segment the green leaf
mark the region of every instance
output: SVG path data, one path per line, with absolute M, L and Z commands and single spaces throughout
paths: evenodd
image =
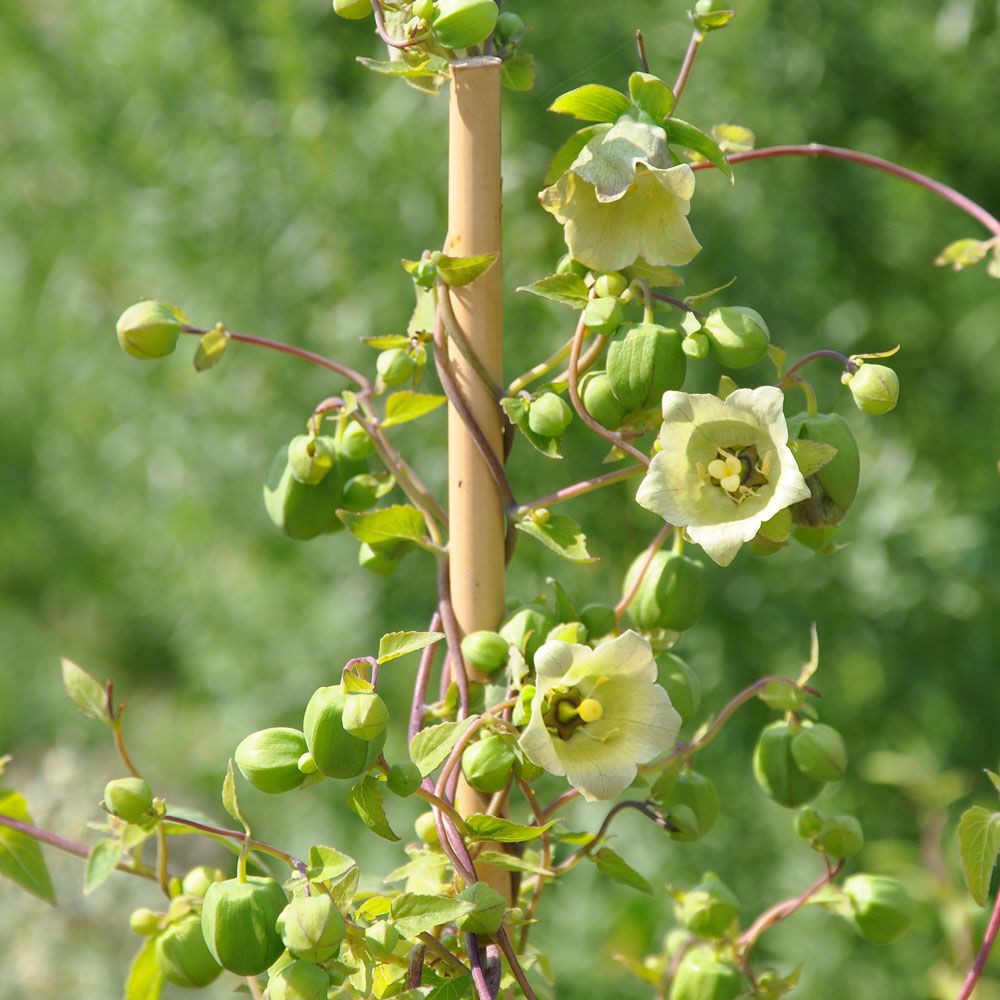
M 374 511 L 363 513 L 355 513 L 344 511 L 338 511 L 338 515 L 358 541 L 375 544 L 398 540 L 407 540 L 423 545 L 427 543 L 425 522 L 422 514 L 412 505 L 395 505 Z
M 111 719 L 108 708 L 108 702 L 106 690 L 96 679 L 72 661 L 62 657 L 61 662 L 64 686 L 70 698 L 81 712 L 92 719 L 111 725 Z
M 194 359 L 194 369 L 200 373 L 206 371 L 216 366 L 222 359 L 231 340 L 231 336 L 221 323 L 217 327 L 205 333 L 200 339 Z
M 936 266 L 941 267 L 949 266 L 955 271 L 959 271 L 979 263 L 986 255 L 988 247 L 985 242 L 974 239 L 963 239 L 950 243 L 938 256 L 934 262 Z
M 222 803 L 227 812 L 243 826 L 248 837 L 251 836 L 251 827 L 240 805 L 236 786 L 234 762 L 231 758 L 228 763 L 227 771 L 222 790 Z
M 460 287 L 470 284 L 491 268 L 497 258 L 498 254 L 488 254 L 469 257 L 450 257 L 442 254 L 432 256 L 432 261 L 436 266 L 438 275 L 443 282 L 452 287 Z
M 631 103 L 625 95 L 611 88 L 602 85 L 588 84 L 562 95 L 549 107 L 549 111 L 587 121 L 603 123 L 613 123 L 632 109 Z
M 471 976 L 463 975 L 434 987 L 428 995 L 425 1000 L 463 1000 L 474 995 Z
M 394 393 L 388 398 L 386 406 L 386 415 L 379 426 L 386 428 L 410 422 L 434 411 L 447 402 L 447 397 L 443 395 L 425 394 L 407 390 Z
M 507 843 L 521 843 L 536 839 L 555 825 L 557 820 L 551 821 L 543 826 L 527 826 L 498 817 L 482 814 L 474 814 L 465 819 L 470 839 L 484 842 Z
M 963 813 L 957 829 L 963 870 L 969 890 L 976 902 L 982 907 L 986 904 L 993 872 L 1000 850 L 1000 813 L 992 813 L 983 807 L 975 806 Z
M 507 89 L 518 92 L 526 92 L 531 90 L 534 86 L 536 71 L 536 65 L 534 56 L 527 54 L 522 54 L 506 60 L 502 63 L 502 82 Z
M 447 65 L 446 61 L 436 56 L 430 56 L 413 63 L 402 60 L 391 60 L 385 61 L 362 57 L 357 57 L 357 61 L 366 68 L 378 74 L 416 80 L 430 77 L 445 76 L 447 71 Z
M 427 849 L 411 851 L 411 860 L 387 875 L 382 881 L 389 886 L 398 882 L 405 882 L 405 891 L 421 894 L 438 894 L 442 889 L 449 863 L 443 852 Z
M 389 915 L 392 901 L 389 897 L 378 895 L 369 898 L 361 905 L 357 908 L 356 913 L 357 917 L 370 923 L 382 917 Z
M 439 925 L 453 922 L 474 911 L 475 905 L 470 901 L 460 899 L 429 895 L 404 894 L 393 900 L 391 910 L 393 923 L 402 935 L 412 939 L 425 932 L 430 932 Z
M 423 777 L 427 777 L 447 759 L 455 745 L 468 727 L 469 719 L 453 722 L 446 722 L 423 729 L 411 741 L 409 750 L 411 759 L 419 769 Z
M 707 34 L 712 31 L 721 29 L 727 26 L 736 15 L 735 10 L 718 10 L 714 11 L 708 10 L 701 14 L 697 8 L 693 11 L 689 11 L 688 16 L 697 30 L 703 35 Z
M 649 882 L 629 865 L 624 859 L 609 847 L 602 847 L 593 858 L 599 870 L 617 882 L 647 894 L 653 895 L 653 889 Z
M 433 335 L 436 321 L 437 303 L 436 289 L 429 289 L 413 284 L 416 300 L 415 307 L 408 324 L 407 333 L 411 336 L 416 336 L 422 334 Z M 409 341 L 399 346 L 408 346 Z
M 308 855 L 307 872 L 307 877 L 310 881 L 323 882 L 331 882 L 340 878 L 352 868 L 356 866 L 356 860 L 332 847 L 317 845 L 311 848 Z
M 585 536 L 578 522 L 566 515 L 547 513 L 547 518 L 537 518 L 537 511 L 533 517 L 531 512 L 515 522 L 515 528 L 540 541 L 550 549 L 568 560 L 581 563 L 591 563 L 599 561 L 589 553 Z
M 400 349 L 406 349 L 410 347 L 411 341 L 410 336 L 398 335 L 384 335 L 380 336 L 360 337 L 361 342 L 370 347 L 377 350 Z
M 480 852 L 477 856 L 477 862 L 488 865 L 494 868 L 543 876 L 549 878 L 555 878 L 555 872 L 524 860 L 516 856 L 499 851 L 488 850 Z
M 400 839 L 389 825 L 384 808 L 383 793 L 380 782 L 373 775 L 367 775 L 350 790 L 347 796 L 347 804 L 361 819 L 367 827 L 379 836 L 394 843 Z
M 986 773 L 997 792 L 1000 793 L 1000 775 L 989 769 L 985 769 L 985 773 Z
M 629 80 L 629 89 L 632 102 L 657 122 L 661 121 L 668 116 L 673 109 L 675 102 L 675 97 L 670 87 L 657 77 L 647 73 L 633 72 Z
M 802 475 L 806 477 L 814 474 L 826 465 L 836 456 L 838 449 L 826 443 L 807 439 L 788 440 L 788 446 L 794 457 Z
M 517 292 L 526 292 L 548 300 L 579 309 L 585 308 L 589 299 L 589 291 L 582 277 L 575 274 L 557 274 L 540 279 L 528 285 L 517 288 Z
M 115 870 L 122 853 L 122 843 L 118 840 L 105 839 L 94 845 L 89 854 L 85 865 L 84 876 L 83 895 L 89 895 L 105 883 Z
M 158 1000 L 164 987 L 164 979 L 155 956 L 155 938 L 146 938 L 130 966 L 124 992 L 124 1000 Z
M 685 304 L 691 307 L 696 308 L 704 303 L 716 295 L 732 286 L 738 280 L 736 275 L 726 283 L 699 294 L 684 297 Z
M 54 890 L 40 846 L 35 840 L 23 832 L 0 825 L 0 874 L 10 879 L 22 888 L 54 906 L 56 902 Z M 24 796 L 14 791 L 0 788 L 0 815 L 26 824 L 33 825 Z
M 561 145 L 548 164 L 543 182 L 547 186 L 555 183 L 573 164 L 582 151 L 592 139 L 607 132 L 611 125 L 599 124 L 586 127 L 575 132 Z
M 679 145 L 692 151 L 713 164 L 732 182 L 734 181 L 732 168 L 719 146 L 710 136 L 683 120 L 675 118 L 668 118 L 665 123 L 669 143 Z
M 401 631 L 389 633 L 381 637 L 377 660 L 381 664 L 425 648 L 436 643 L 445 638 L 444 633 L 432 632 Z

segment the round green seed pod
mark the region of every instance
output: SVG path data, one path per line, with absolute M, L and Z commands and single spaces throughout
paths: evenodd
M 744 992 L 744 981 L 739 969 L 734 965 L 721 960 L 709 949 L 695 947 L 686 952 L 679 964 L 671 985 L 669 1000 L 732 1000 Z
M 623 274 L 616 272 L 610 272 L 599 275 L 595 280 L 594 289 L 595 295 L 600 298 L 607 297 L 619 298 L 626 290 L 629 284 L 628 280 Z
M 192 897 L 202 898 L 213 883 L 223 881 L 226 877 L 219 869 L 215 869 L 205 865 L 197 866 L 186 873 L 181 883 L 182 893 Z
M 277 452 L 267 473 L 263 492 L 266 509 L 272 521 L 289 537 L 296 540 L 307 540 L 325 533 L 335 533 L 345 527 L 335 513 L 342 503 L 341 476 L 336 463 L 317 485 L 310 485 L 295 478 L 289 455 L 290 445 L 283 445 Z
M 685 355 L 693 360 L 701 360 L 707 357 L 710 352 L 710 342 L 707 336 L 699 330 L 686 336 L 683 340 L 681 346 Z
M 438 42 L 447 49 L 463 49 L 480 44 L 494 32 L 499 14 L 499 10 L 494 0 L 437 0 L 437 10 L 432 22 L 433 31 Z
M 843 888 L 851 904 L 854 925 L 864 938 L 872 943 L 883 945 L 890 944 L 900 938 L 912 925 L 914 908 L 912 901 L 901 883 L 891 878 L 861 874 L 853 876 L 845 882 Z
M 583 264 L 575 260 L 569 254 L 565 254 L 559 259 L 556 269 L 556 273 L 560 275 L 573 274 L 578 276 L 584 278 L 590 273 L 588 268 Z
M 202 988 L 209 985 L 220 975 L 222 968 L 209 949 L 202 932 L 202 919 L 196 914 L 192 913 L 170 926 L 156 939 L 154 951 L 157 965 L 165 980 L 179 986 L 189 988 Z
M 694 842 L 707 835 L 713 827 L 717 819 L 719 811 L 719 798 L 714 783 L 706 777 L 695 771 L 686 770 L 680 772 L 670 790 L 662 797 L 661 802 L 673 819 L 684 810 L 689 810 L 690 816 L 683 816 L 684 821 L 690 818 L 693 822 L 675 822 L 681 829 L 677 832 L 667 832 L 671 839 L 681 842 Z
M 439 843 L 439 837 L 433 811 L 428 811 L 419 815 L 414 823 L 414 828 L 417 835 L 421 841 L 431 846 L 437 846 Z
M 276 727 L 255 732 L 246 737 L 237 747 L 234 756 L 235 763 L 245 778 L 256 788 L 268 794 L 278 794 L 300 787 L 306 776 L 298 769 L 298 761 L 307 748 L 304 734 L 297 730 L 284 727 Z
M 160 932 L 163 915 L 148 908 L 139 908 L 131 912 L 129 919 L 129 926 L 136 933 L 145 937 L 151 937 Z
M 336 14 L 347 19 L 352 19 L 356 20 L 365 18 L 371 14 L 373 10 L 371 0 L 333 0 L 333 8 Z
M 361 462 L 373 455 L 375 451 L 375 446 L 369 434 L 359 423 L 352 421 L 345 428 L 342 436 L 337 442 L 337 448 L 340 453 L 353 461 Z
M 846 773 L 848 762 L 848 752 L 843 739 L 836 729 L 822 723 L 805 724 L 792 740 L 791 747 L 792 755 L 798 768 L 808 777 L 821 782 L 829 782 L 841 780 Z
M 629 614 L 641 630 L 666 629 L 683 631 L 692 627 L 700 618 L 707 603 L 707 587 L 703 564 L 696 559 L 667 551 L 659 551 L 653 558 L 636 593 L 627 608 Z M 629 592 L 647 557 L 643 552 L 633 562 L 626 575 L 622 594 Z
M 468 746 L 462 756 L 462 769 L 468 782 L 473 788 L 486 793 L 495 793 L 506 787 L 510 780 L 516 758 L 507 741 L 499 735 L 491 734 Z
M 288 461 L 293 477 L 300 483 L 308 485 L 318 485 L 333 468 L 336 461 L 335 441 L 329 437 L 314 437 L 310 435 L 298 435 L 288 445 Z
M 625 318 L 617 298 L 609 296 L 604 297 L 591 299 L 586 306 L 583 314 L 584 322 L 587 328 L 600 335 L 612 335 L 622 323 Z
M 864 835 L 860 823 L 851 815 L 834 816 L 824 823 L 815 838 L 815 846 L 828 856 L 838 859 L 848 858 L 858 853 L 864 845 Z
M 607 357 L 607 372 L 613 393 L 629 413 L 660 406 L 663 394 L 667 391 L 680 389 L 685 380 L 687 363 L 682 347 L 683 335 L 678 331 L 651 323 L 627 324 L 619 329 L 609 347 Z
M 541 437 L 550 438 L 556 438 L 562 435 L 572 421 L 572 409 L 558 394 L 551 392 L 546 392 L 531 402 L 528 412 L 528 425 L 533 432 Z
M 416 365 L 405 348 L 393 348 L 379 353 L 376 362 L 376 369 L 383 382 L 389 387 L 399 387 L 409 382 L 413 375 Z
M 809 415 L 802 412 L 788 420 L 789 440 L 800 439 L 827 444 L 837 449 L 837 453 L 829 462 L 808 478 L 807 482 L 814 479 L 820 490 L 811 485 L 815 497 L 792 506 L 797 523 L 817 526 L 840 521 L 855 499 L 860 481 L 860 454 L 856 440 L 846 420 L 838 414 L 825 414 Z
M 718 938 L 728 933 L 740 914 L 741 905 L 734 893 L 712 873 L 707 873 L 701 882 L 685 892 L 675 907 L 678 920 L 694 934 L 707 938 Z
M 175 350 L 184 320 L 182 315 L 170 305 L 151 300 L 144 300 L 128 308 L 117 321 L 116 332 L 120 346 L 128 355 L 141 360 L 154 360 L 168 356 Z
M 333 959 L 338 953 L 346 932 L 346 927 L 343 917 L 330 896 L 321 893 L 306 897 L 296 897 L 283 908 L 276 921 L 276 929 L 286 949 L 296 958 L 308 962 L 322 963 Z
M 346 481 L 343 486 L 342 503 L 345 509 L 354 512 L 364 512 L 372 509 L 376 504 L 378 497 L 378 480 L 369 474 L 361 474 Z
M 343 716 L 343 726 L 348 733 L 364 741 L 371 741 L 384 734 L 389 722 L 389 710 L 383 699 L 376 692 L 352 692 L 347 695 Z
M 685 723 L 690 722 L 700 707 L 702 695 L 702 685 L 697 675 L 689 665 L 673 652 L 662 652 L 657 657 L 660 683 L 666 690 L 674 707 Z
M 884 365 L 865 363 L 854 374 L 843 377 L 859 410 L 870 415 L 881 415 L 894 409 L 898 402 L 899 392 L 899 378 L 894 370 Z
M 392 765 L 387 774 L 386 782 L 388 790 L 402 799 L 412 796 L 419 788 L 422 782 L 422 776 L 418 767 L 410 761 Z
M 795 540 L 804 546 L 823 555 L 832 554 L 836 548 L 836 540 L 840 532 L 840 523 L 836 523 L 813 527 L 797 524 L 792 534 Z
M 331 975 L 312 962 L 299 960 L 287 965 L 269 979 L 267 987 L 268 1000 L 326 1000 L 331 984 Z
M 705 320 L 703 331 L 708 338 L 710 351 L 714 359 L 724 367 L 737 370 L 751 366 L 764 358 L 770 345 L 770 337 L 766 323 L 759 313 L 747 307 L 737 306 L 714 309 Z
M 205 941 L 211 954 L 222 967 L 241 976 L 260 975 L 281 955 L 284 948 L 280 935 L 276 929 L 276 921 L 288 902 L 279 883 L 270 878 L 250 877 L 245 881 L 233 879 L 211 885 L 204 899 L 201 921 Z
M 516 45 L 523 39 L 526 29 L 524 22 L 517 14 L 510 11 L 504 11 L 499 14 L 494 32 L 498 42 L 502 45 Z
M 339 778 L 355 778 L 371 768 L 378 759 L 385 744 L 385 730 L 371 741 L 360 739 L 347 731 L 343 723 L 348 694 L 342 683 L 318 689 L 313 695 L 306 708 L 303 727 L 307 746 L 319 771 L 328 777 Z
M 460 893 L 458 898 L 472 903 L 476 907 L 474 911 L 459 918 L 457 925 L 461 931 L 482 935 L 493 935 L 499 931 L 507 908 L 507 899 L 483 881 L 478 881 L 468 887 Z
M 759 785 L 775 801 L 781 805 L 792 808 L 802 805 L 816 797 L 824 786 L 824 782 L 809 777 L 800 770 L 792 754 L 792 743 L 796 734 L 785 721 L 776 721 L 763 730 L 755 747 L 753 758 L 753 770 Z
M 595 640 L 611 634 L 616 628 L 616 621 L 614 608 L 607 606 L 595 604 L 584 606 L 580 613 L 581 624 L 586 628 L 589 640 Z
M 801 838 L 808 840 L 813 840 L 823 827 L 824 821 L 819 812 L 810 807 L 802 807 L 796 815 L 795 825 L 796 831 Z
M 506 639 L 497 632 L 481 630 L 467 634 L 461 641 L 462 655 L 471 667 L 484 674 L 491 674 L 506 665 L 509 657 L 509 645 Z
M 628 412 L 612 391 L 610 380 L 606 371 L 588 372 L 581 381 L 579 386 L 580 398 L 589 415 L 606 429 L 616 430 L 622 425 Z
M 114 780 L 107 783 L 104 793 L 104 804 L 109 813 L 129 823 L 138 824 L 149 818 L 152 810 L 152 789 L 142 778 L 128 777 Z

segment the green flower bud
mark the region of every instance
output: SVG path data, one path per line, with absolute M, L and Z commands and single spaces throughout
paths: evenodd
M 437 846 L 439 843 L 439 837 L 433 811 L 428 811 L 419 815 L 414 823 L 414 828 L 417 835 L 421 841 L 431 846 Z
M 680 715 L 684 723 L 690 722 L 700 707 L 702 695 L 702 685 L 697 675 L 688 664 L 673 652 L 664 652 L 657 656 L 659 671 L 659 682 L 666 690 L 674 707 Z
M 523 20 L 516 14 L 506 10 L 499 15 L 494 32 L 498 42 L 502 45 L 516 45 L 523 39 L 526 29 Z
M 684 893 L 675 907 L 677 918 L 683 925 L 699 937 L 714 938 L 721 937 L 729 932 L 740 913 L 741 905 L 734 893 L 712 873 L 706 873 L 700 883 Z
M 719 800 L 717 790 L 711 780 L 695 771 L 687 770 L 680 772 L 670 790 L 659 801 L 669 813 L 671 820 L 675 820 L 675 812 L 679 815 L 682 809 L 688 810 L 694 822 L 675 822 L 674 825 L 684 827 L 678 832 L 669 832 L 669 837 L 679 842 L 694 842 L 707 835 L 715 824 L 719 811 Z
M 458 898 L 472 903 L 477 907 L 474 911 L 459 918 L 456 924 L 461 931 L 483 935 L 493 935 L 499 931 L 507 908 L 507 899 L 483 881 L 478 881 L 468 887 L 459 894 Z
M 348 424 L 336 445 L 338 451 L 352 461 L 363 461 L 374 454 L 375 448 L 373 441 L 365 429 L 358 423 L 353 421 Z
M 894 370 L 884 365 L 863 363 L 855 373 L 843 375 L 843 380 L 850 390 L 855 403 L 862 412 L 873 415 L 880 415 L 890 411 L 897 405 L 899 394 L 899 378 Z
M 506 787 L 510 780 L 516 758 L 507 741 L 503 737 L 493 734 L 485 737 L 467 747 L 462 756 L 462 768 L 468 782 L 473 788 L 486 793 L 495 793 Z
M 584 607 L 580 613 L 581 622 L 587 630 L 588 636 L 591 640 L 599 639 L 611 634 L 615 630 L 616 624 L 614 608 L 596 604 L 591 604 Z
M 802 545 L 823 555 L 831 555 L 836 549 L 835 543 L 840 531 L 839 523 L 814 527 L 803 525 L 797 525 L 793 532 L 793 537 Z
M 116 323 L 117 337 L 120 345 L 127 354 L 141 360 L 159 359 L 170 355 L 176 347 L 181 329 L 185 322 L 183 315 L 173 307 L 153 300 L 144 300 L 132 306 L 123 313 Z
M 184 895 L 202 898 L 213 883 L 223 881 L 225 877 L 222 871 L 201 864 L 190 870 L 184 877 L 181 884 L 181 890 Z
M 796 831 L 801 838 L 808 840 L 813 839 L 823 827 L 824 821 L 821 815 L 814 809 L 810 807 L 803 807 L 796 815 L 795 825 Z
M 682 349 L 683 335 L 678 331 L 651 323 L 628 324 L 619 330 L 609 348 L 607 358 L 607 372 L 614 395 L 629 412 L 658 407 L 665 391 L 681 389 L 686 375 L 686 357 Z
M 808 777 L 821 782 L 839 781 L 846 774 L 848 759 L 847 747 L 838 731 L 828 725 L 820 724 L 807 724 L 796 734 L 791 743 L 791 750 L 794 760 L 800 771 Z
M 619 272 L 610 272 L 599 275 L 595 280 L 594 289 L 595 295 L 599 298 L 609 297 L 618 298 L 625 292 L 629 284 L 628 279 Z
M 583 314 L 585 325 L 596 334 L 603 335 L 613 334 L 622 323 L 625 318 L 617 298 L 608 296 L 600 298 L 591 299 L 588 303 Z
M 744 992 L 743 978 L 737 967 L 716 957 L 709 948 L 691 948 L 681 959 L 671 985 L 669 1000 L 732 1000 Z
M 302 754 L 306 752 L 306 741 L 303 733 L 292 728 L 278 727 L 263 730 L 250 734 L 237 747 L 234 756 L 235 763 L 245 778 L 258 790 L 271 794 L 278 794 L 299 787 L 305 779 L 305 775 L 298 769 L 298 762 Z
M 815 846 L 824 853 L 832 858 L 843 859 L 858 853 L 864 845 L 864 835 L 860 823 L 851 815 L 834 816 L 825 822 L 815 838 Z
M 560 437 L 572 421 L 573 416 L 572 409 L 558 394 L 551 392 L 546 392 L 531 402 L 528 412 L 528 425 L 533 432 L 541 437 L 554 438 Z
M 394 348 L 380 352 L 376 362 L 376 369 L 383 382 L 389 387 L 399 387 L 409 382 L 413 375 L 416 365 L 405 348 Z
M 422 782 L 422 776 L 418 767 L 410 761 L 392 765 L 388 772 L 386 781 L 388 789 L 394 794 L 402 798 L 410 797 L 418 790 Z
M 461 641 L 461 650 L 464 658 L 472 668 L 484 674 L 491 674 L 506 665 L 509 655 L 509 645 L 506 639 L 497 632 L 482 630 L 467 634 Z
M 346 931 L 345 923 L 341 914 L 329 895 L 318 893 L 312 896 L 295 898 L 283 908 L 276 921 L 276 929 L 286 949 L 296 958 L 308 962 L 322 963 L 333 959 L 338 953 Z
M 584 279 L 590 273 L 588 268 L 583 264 L 577 261 L 569 254 L 565 254 L 560 259 L 556 268 L 556 273 L 560 275 L 574 274 Z
M 368 16 L 372 13 L 372 7 L 371 0 L 333 0 L 333 8 L 336 14 L 347 19 L 362 19 Z
M 753 770 L 759 785 L 777 803 L 793 809 L 815 798 L 823 788 L 824 783 L 809 777 L 800 770 L 793 756 L 791 747 L 796 734 L 785 721 L 776 721 L 762 731 L 755 748 L 753 758 Z
M 654 557 L 635 595 L 626 610 L 640 629 L 649 630 L 664 628 L 679 631 L 690 629 L 700 618 L 707 603 L 707 589 L 703 564 L 695 559 L 667 551 L 659 551 Z M 626 575 L 623 592 L 628 594 L 647 557 L 643 552 L 633 562 Z
M 300 960 L 284 967 L 275 975 L 269 978 L 267 992 L 268 1000 L 326 1000 L 331 984 L 331 975 L 312 962 Z
M 621 426 L 628 412 L 612 391 L 610 379 L 605 371 L 588 372 L 581 381 L 579 387 L 580 397 L 587 412 L 600 424 L 607 429 L 616 430 Z
M 334 439 L 327 437 L 315 438 L 309 435 L 300 435 L 292 439 L 288 447 L 288 461 L 293 477 L 300 483 L 308 485 L 318 485 L 332 469 L 336 460 Z
M 135 910 L 130 914 L 129 921 L 130 928 L 136 933 L 145 937 L 150 937 L 160 932 L 163 915 L 148 908 L 140 908 Z
M 298 768 L 303 774 L 307 776 L 318 773 L 318 769 L 312 754 L 307 751 L 301 755 L 297 763 Z
M 821 487 L 824 510 L 822 519 L 800 516 L 798 511 L 812 501 L 805 501 L 793 507 L 799 522 L 814 525 L 839 521 L 856 497 L 860 475 L 860 456 L 857 442 L 846 420 L 838 414 L 821 414 L 815 415 L 799 414 L 788 421 L 790 439 L 809 440 L 827 444 L 837 449 L 837 454 L 806 481 L 815 478 Z
M 275 923 L 288 902 L 279 883 L 270 878 L 250 877 L 245 881 L 233 879 L 211 885 L 204 899 L 201 920 L 205 943 L 215 960 L 225 969 L 242 976 L 260 975 L 281 955 L 284 947 Z
M 411 275 L 415 283 L 422 288 L 431 289 L 435 287 L 438 277 L 438 269 L 431 260 L 420 260 L 416 265 Z M 433 16 L 434 9 L 432 0 L 422 0 L 411 7 L 414 16 L 423 20 L 430 21 Z
M 853 923 L 864 938 L 873 944 L 890 944 L 902 936 L 909 928 L 913 919 L 913 903 L 903 886 L 896 879 L 869 875 L 856 875 L 847 880 L 843 887 L 852 907 Z
M 694 360 L 701 360 L 708 356 L 710 352 L 710 341 L 706 334 L 699 330 L 684 337 L 681 346 L 685 355 Z
M 437 0 L 437 12 L 432 22 L 435 37 L 442 46 L 451 49 L 464 49 L 481 43 L 492 34 L 497 23 L 499 11 L 494 0 Z
M 385 742 L 385 729 L 371 741 L 358 738 L 347 731 L 344 724 L 344 716 L 349 695 L 343 684 L 321 687 L 313 695 L 306 708 L 303 727 L 307 745 L 319 771 L 328 777 L 341 778 L 355 778 L 371 768 L 379 758 Z
M 382 698 L 375 692 L 352 692 L 347 695 L 343 716 L 343 724 L 346 731 L 361 740 L 368 741 L 374 740 L 385 732 L 389 719 L 388 707 Z
M 508 617 L 499 630 L 499 634 L 507 640 L 509 644 L 522 651 L 530 665 L 535 653 L 545 640 L 550 630 L 558 624 L 556 617 L 547 609 L 539 605 L 526 605 Z
M 139 778 L 130 777 L 113 780 L 107 783 L 104 793 L 104 804 L 109 813 L 129 823 L 138 824 L 150 818 L 153 802 L 152 790 L 146 781 Z
M 709 341 L 710 350 L 715 360 L 724 367 L 732 369 L 742 369 L 757 363 L 766 356 L 770 341 L 767 325 L 759 313 L 747 307 L 738 306 L 718 308 L 712 311 L 705 321 L 703 329 Z
M 222 968 L 213 956 L 203 935 L 202 917 L 192 913 L 170 926 L 155 940 L 155 956 L 157 965 L 164 978 L 175 985 L 188 988 L 201 988 L 207 986 L 220 975 Z
M 290 537 L 296 540 L 307 540 L 325 533 L 335 533 L 345 527 L 335 513 L 342 501 L 341 476 L 336 465 L 315 485 L 310 485 L 297 479 L 293 473 L 289 445 L 283 445 L 278 451 L 268 471 L 263 491 L 265 506 L 272 521 Z

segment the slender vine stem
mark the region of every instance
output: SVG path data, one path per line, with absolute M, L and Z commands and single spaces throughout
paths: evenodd
M 674 110 L 679 101 L 688 79 L 696 56 L 705 36 L 696 29 L 693 33 L 680 70 L 673 87 L 674 99 Z
M 526 1000 L 538 1000 L 532 988 L 524 970 L 519 962 L 515 951 L 505 928 L 501 927 L 497 935 L 497 942 L 507 959 L 510 968 L 524 995 Z
M 813 361 L 820 358 L 830 358 L 838 361 L 848 373 L 855 373 L 860 366 L 847 356 L 834 350 L 826 349 L 820 349 L 811 352 L 803 357 L 785 372 L 785 379 L 793 376 L 804 367 Z
M 245 977 L 245 981 L 249 990 L 253 1000 L 263 1000 L 264 994 L 256 977 L 251 976 Z
M 526 920 L 521 930 L 518 948 L 522 953 L 527 944 L 532 920 L 537 912 L 546 883 L 546 877 L 540 874 L 536 874 L 532 896 L 526 912 Z M 527 782 L 519 778 L 518 783 L 534 816 L 534 823 L 541 827 L 545 825 L 545 816 L 532 789 Z M 541 836 L 540 867 L 544 869 L 550 869 L 552 857 L 551 835 L 546 830 Z
M 645 557 L 633 582 L 614 609 L 616 627 L 619 624 L 629 605 L 635 597 L 658 552 L 662 547 L 673 528 L 668 522 L 659 530 L 646 550 Z
M 571 338 L 555 352 L 546 359 L 536 365 L 513 381 L 508 388 L 508 395 L 516 395 L 533 382 L 544 376 L 557 367 L 569 357 L 573 342 Z M 584 336 L 590 336 L 589 332 Z
M 706 315 L 696 309 L 681 299 L 670 295 L 652 290 L 651 295 L 653 299 L 660 301 L 673 306 L 681 310 L 692 314 L 700 319 Z
M 447 814 L 454 824 L 460 835 L 464 836 L 468 832 L 464 820 L 455 808 L 443 798 L 421 786 L 414 794 L 425 801 L 433 807 L 438 809 Z
M 307 871 L 306 864 L 295 856 L 268 843 L 247 837 L 245 832 L 227 829 L 206 824 L 173 815 L 168 814 L 161 818 L 163 822 L 168 822 L 198 830 L 211 835 L 228 838 L 247 845 L 249 850 L 269 855 L 276 858 L 305 875 Z
M 662 828 L 671 831 L 676 831 L 676 827 L 652 808 L 648 803 L 637 800 L 627 800 L 617 804 L 609 811 L 593 839 L 570 855 L 554 869 L 555 875 L 561 875 L 572 868 L 581 861 L 591 856 L 592 852 L 606 839 L 609 828 L 615 817 L 621 812 L 629 809 L 636 810 Z
M 451 673 L 458 688 L 459 702 L 458 720 L 467 718 L 469 709 L 469 684 L 466 664 L 461 649 L 461 631 L 451 598 L 450 560 L 445 552 L 438 557 L 437 581 L 439 603 L 438 607 L 443 628 L 445 632 L 449 658 L 452 665 Z
M 466 944 L 466 949 L 470 962 L 472 980 L 480 1000 L 495 1000 L 496 994 L 490 987 L 483 964 L 477 935 L 467 932 L 465 936 Z
M 493 378 L 476 352 L 458 321 L 451 300 L 450 287 L 443 283 L 438 283 L 438 307 L 442 315 L 446 333 L 449 339 L 453 341 L 475 372 L 482 383 L 498 401 L 503 395 L 503 389 Z
M 414 39 L 403 42 L 400 42 L 392 38 L 388 31 L 385 23 L 384 14 L 380 0 L 372 0 L 372 6 L 375 18 L 376 30 L 379 36 L 384 43 L 389 46 L 396 49 L 405 50 L 419 43 L 423 39 Z
M 426 700 L 426 696 L 437 651 L 437 642 L 425 647 L 422 653 L 414 685 L 408 729 L 407 746 L 423 727 Z M 436 610 L 432 616 L 428 628 L 429 632 L 437 632 L 441 625 L 441 618 L 440 611 Z
M 565 487 L 553 493 L 522 504 L 514 513 L 519 516 L 526 514 L 535 509 L 549 507 L 633 478 L 645 472 L 645 467 L 641 465 L 633 465 L 624 468 Z
M 956 1000 L 969 1000 L 982 973 L 998 935 L 1000 931 L 1000 892 L 998 892 L 990 920 L 979 952 Z
M 427 948 L 440 958 L 459 975 L 470 975 L 470 970 L 454 953 L 428 932 L 423 932 L 418 935 L 419 939 Z

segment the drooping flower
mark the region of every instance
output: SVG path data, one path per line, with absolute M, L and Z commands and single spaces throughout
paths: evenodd
M 695 184 L 694 173 L 687 164 L 673 165 L 663 128 L 624 118 L 592 137 L 563 175 L 540 195 L 541 204 L 564 226 L 566 243 L 572 257 L 595 271 L 620 271 L 643 259 L 648 265 L 673 266 L 689 263 L 701 248 L 687 220 Z
M 649 643 L 632 630 L 595 648 L 561 641 L 549 641 L 535 653 L 536 687 L 529 721 L 520 739 L 520 746 L 531 761 L 553 774 L 564 777 L 590 801 L 613 798 L 632 782 L 640 764 L 648 762 L 674 745 L 681 720 L 665 690 L 656 684 L 657 666 Z
M 661 450 L 656 454 L 636 496 L 638 503 L 681 528 L 719 565 L 731 564 L 741 546 L 756 535 L 762 524 L 790 505 L 809 498 L 811 493 L 788 446 L 788 430 L 783 412 L 783 393 L 774 386 L 735 390 L 724 401 L 713 395 L 668 391 L 662 398 L 663 422 L 659 436 Z

